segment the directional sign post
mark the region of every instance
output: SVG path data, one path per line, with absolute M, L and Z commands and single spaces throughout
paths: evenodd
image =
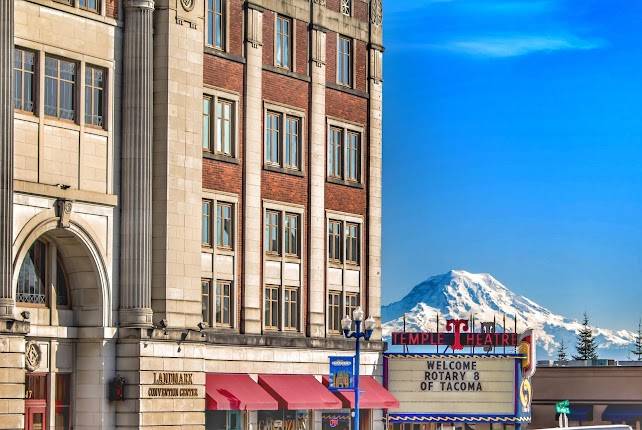
M 562 428 L 568 427 L 568 416 L 571 413 L 570 408 L 570 403 L 567 399 L 556 403 L 556 413 L 559 414 L 559 427 Z

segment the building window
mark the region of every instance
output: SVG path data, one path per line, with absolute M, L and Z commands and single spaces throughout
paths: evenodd
M 284 295 L 285 295 L 284 300 L 285 309 L 284 322 L 284 330 L 298 330 L 298 321 L 299 311 L 298 305 L 299 301 L 298 296 L 298 288 L 285 288 Z
M 14 62 L 14 77 L 15 81 L 14 94 L 14 107 L 19 110 L 32 113 L 34 112 L 35 86 L 36 54 L 34 52 L 25 50 L 20 48 L 16 48 Z
M 281 167 L 292 170 L 301 170 L 301 140 L 302 134 L 301 125 L 302 121 L 300 117 L 290 115 L 278 112 L 268 111 L 266 115 L 265 125 L 266 129 L 265 138 L 265 160 L 266 164 Z M 282 131 L 283 124 L 285 124 L 285 132 Z
M 75 121 L 76 117 L 76 100 L 75 96 L 77 64 L 74 62 L 47 56 L 45 62 L 45 114 L 51 116 L 62 119 Z
M 280 144 L 281 114 L 273 112 L 268 112 L 266 119 L 266 133 L 265 156 L 266 163 L 277 165 L 280 165 Z
M 232 308 L 233 304 L 232 299 L 233 298 L 232 291 L 232 283 L 229 281 L 217 281 L 216 292 L 215 314 L 216 312 L 215 322 L 218 326 L 231 327 L 232 323 Z
M 331 261 L 335 261 L 340 262 L 342 259 L 342 224 L 340 221 L 330 220 L 328 224 L 328 246 L 329 258 Z
M 266 328 L 278 330 L 279 329 L 280 311 L 279 302 L 280 304 L 279 295 L 279 287 L 275 286 L 267 286 L 265 289 L 265 302 L 264 309 L 265 313 L 264 322 Z
M 295 256 L 299 256 L 299 217 L 297 214 L 285 213 L 285 225 L 284 227 L 285 231 L 284 246 L 286 255 Z
M 79 0 L 78 6 L 82 9 L 89 10 L 98 13 L 100 12 L 100 4 L 99 0 Z
M 328 133 L 328 177 L 355 183 L 361 183 L 361 134 L 352 130 L 331 126 Z
M 243 421 L 242 420 L 240 411 L 207 411 L 205 415 L 205 429 L 237 430 L 241 430 Z
M 284 158 L 285 165 L 284 167 L 297 170 L 300 170 L 300 161 L 299 157 L 300 147 L 300 137 L 301 133 L 300 126 L 301 121 L 300 118 L 288 116 L 286 119 L 286 138 L 284 152 L 285 153 Z
M 57 373 L 55 375 L 55 429 L 65 430 L 70 429 L 71 419 L 70 409 L 71 389 L 71 374 Z
M 359 307 L 360 306 L 359 301 L 359 295 L 355 293 L 347 293 L 346 295 L 345 310 L 345 315 L 348 315 L 352 320 L 353 316 L 353 311 Z M 354 323 L 352 329 L 355 330 Z
M 341 312 L 342 308 L 341 303 L 341 292 L 330 292 L 328 298 L 328 328 L 330 332 L 340 333 L 341 329 L 341 321 L 342 317 Z
M 225 50 L 225 23 L 226 19 L 225 8 L 225 0 L 207 0 L 207 26 L 208 24 L 207 33 L 207 44 L 221 50 Z
M 341 0 L 341 13 L 348 16 L 351 16 L 352 12 L 352 0 Z
M 329 132 L 328 155 L 328 176 L 341 179 L 343 175 L 343 130 L 335 127 L 331 127 Z
M 216 217 L 217 229 L 217 246 L 221 248 L 231 249 L 233 240 L 233 229 L 232 208 L 232 204 L 217 202 L 217 213 Z
M 213 202 L 210 200 L 202 200 L 202 244 L 206 246 L 212 246 L 211 225 L 211 220 L 212 206 Z
M 292 21 L 288 18 L 281 16 L 277 16 L 276 23 L 276 54 L 275 52 L 276 65 L 287 69 L 291 69 L 291 57 L 292 35 Z
M 343 36 L 339 36 L 337 53 L 338 57 L 337 60 L 338 82 L 339 84 L 347 86 L 352 86 L 352 40 Z
M 265 250 L 267 253 L 280 255 L 280 221 L 281 213 L 277 211 L 267 210 L 265 217 Z
M 209 152 L 228 157 L 235 157 L 235 102 L 222 98 L 205 95 L 203 99 L 203 150 Z
M 359 225 L 354 223 L 346 223 L 346 262 L 355 264 L 359 264 L 359 246 L 360 242 L 359 235 Z
M 202 283 L 202 318 L 203 322 L 211 326 L 212 324 L 210 308 L 210 302 L 211 280 L 207 279 L 203 279 L 201 285 Z
M 17 287 L 17 294 L 16 301 L 20 303 L 40 305 L 47 305 L 46 282 L 46 245 L 38 239 L 31 247 L 27 253 L 20 269 Z
M 100 127 L 104 127 L 104 103 L 105 81 L 106 74 L 104 69 L 102 68 L 87 65 L 85 72 L 85 122 L 88 124 Z

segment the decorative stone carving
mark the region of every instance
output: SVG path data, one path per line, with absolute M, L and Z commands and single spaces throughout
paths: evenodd
M 64 229 L 69 228 L 70 224 L 69 222 L 70 218 L 73 208 L 73 201 L 69 200 L 62 199 L 58 199 L 55 203 L 56 216 L 59 220 L 58 223 L 58 227 Z
M 315 28 L 312 32 L 312 59 L 316 66 L 319 67 L 326 64 L 326 34 L 322 31 Z
M 383 13 L 382 0 L 371 0 L 371 23 L 376 26 L 381 26 L 383 19 Z
M 260 11 L 255 9 L 249 8 L 247 12 L 248 21 L 247 30 L 247 41 L 251 44 L 253 48 L 257 48 L 262 45 L 262 23 L 263 13 Z
M 193 10 L 195 4 L 195 0 L 181 0 L 181 5 L 186 12 L 189 12 Z
M 377 82 L 381 82 L 383 79 L 383 52 L 378 49 L 371 49 L 371 57 L 370 78 Z
M 33 341 L 28 341 L 25 347 L 25 367 L 28 371 L 32 372 L 38 369 L 40 365 L 42 358 L 42 352 L 39 345 Z
M 326 6 L 326 0 L 313 0 L 313 3 L 317 4 L 321 6 Z

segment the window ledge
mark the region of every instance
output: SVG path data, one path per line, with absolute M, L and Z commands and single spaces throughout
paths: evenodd
M 244 57 L 232 54 L 205 44 L 204 49 L 204 53 L 213 55 L 224 59 L 243 64 L 246 64 L 246 60 Z
M 362 98 L 369 99 L 370 95 L 366 92 L 354 89 L 353 88 L 331 82 L 326 82 L 326 87 L 335 90 L 339 91 Z
M 219 161 L 231 164 L 239 165 L 240 163 L 239 159 L 237 158 L 227 156 L 218 154 L 211 153 L 206 151 L 203 151 L 203 158 Z
M 278 166 L 264 163 L 264 170 L 276 172 L 290 175 L 299 177 L 303 177 L 305 176 L 303 172 L 299 170 L 296 170 L 285 168 Z
M 271 72 L 289 77 L 307 82 L 311 82 L 311 78 L 309 76 L 291 71 L 287 69 L 279 67 L 267 65 L 263 65 L 263 70 Z
M 345 186 L 358 189 L 364 189 L 364 185 L 361 183 L 349 181 L 344 180 L 335 178 L 327 177 L 325 182 Z

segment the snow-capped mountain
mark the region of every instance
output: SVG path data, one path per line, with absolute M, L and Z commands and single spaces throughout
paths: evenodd
M 498 324 L 502 323 L 503 315 L 507 316 L 507 327 L 510 332 L 514 330 L 513 318 L 517 318 L 518 332 L 530 327 L 536 331 L 539 359 L 555 359 L 561 340 L 566 344 L 568 357 L 575 353 L 576 333 L 581 327 L 581 323 L 553 313 L 529 299 L 514 293 L 489 274 L 474 274 L 463 271 L 451 271 L 445 274 L 434 276 L 416 286 L 401 300 L 382 307 L 383 335 L 388 338 L 392 332 L 403 331 L 405 313 L 407 331 L 435 331 L 437 313 L 440 319 L 440 330 L 444 330 L 445 320 L 450 318 L 467 319 L 473 314 L 476 321 L 492 321 L 495 317 Z M 635 333 L 625 330 L 613 330 L 594 327 L 594 334 L 599 345 L 599 358 L 626 359 L 635 337 Z

